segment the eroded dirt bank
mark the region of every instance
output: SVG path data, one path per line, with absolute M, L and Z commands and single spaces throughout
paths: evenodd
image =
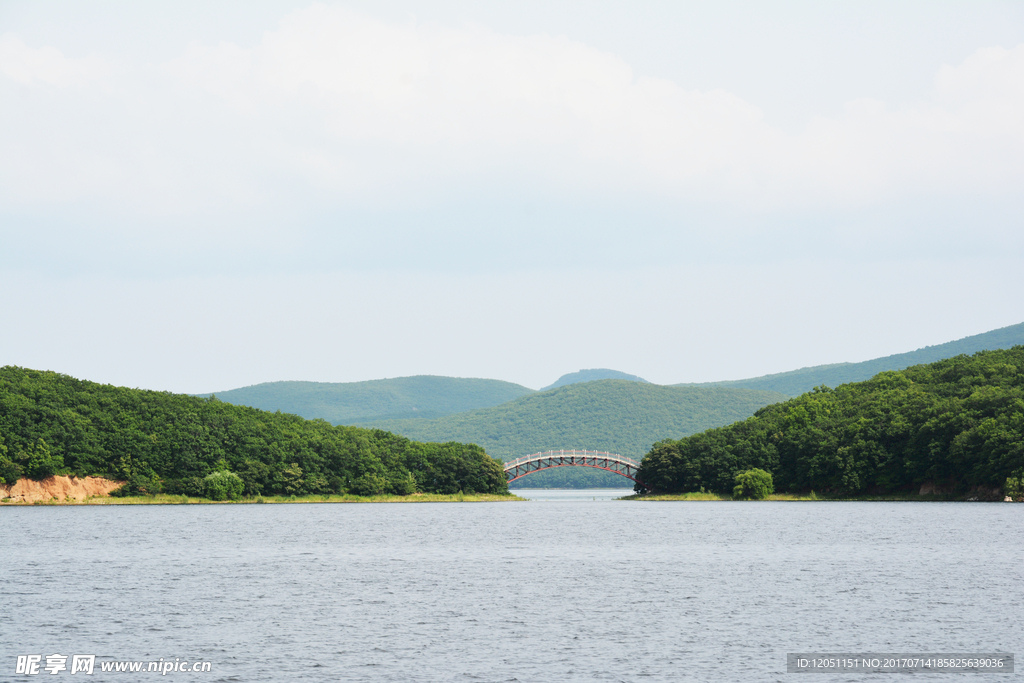
M 40 481 L 22 478 L 12 485 L 0 485 L 0 499 L 10 498 L 9 502 L 32 502 L 56 500 L 60 501 L 71 500 L 82 501 L 89 497 L 107 496 L 125 482 L 96 477 L 77 478 L 66 476 L 53 476 Z

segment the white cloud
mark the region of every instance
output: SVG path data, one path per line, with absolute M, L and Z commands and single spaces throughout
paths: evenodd
M 983 102 L 1016 109 L 1018 113 L 1024 105 L 1024 44 L 1009 50 L 999 47 L 980 49 L 957 67 L 944 65 L 938 72 L 935 78 L 936 89 L 943 100 L 954 105 L 967 105 Z M 1016 126 L 1017 133 L 1021 135 L 1020 126 Z
M 387 22 L 338 8 L 316 5 L 289 15 L 251 49 L 229 43 L 188 45 L 178 58 L 159 66 L 121 64 L 116 73 L 97 58 L 71 60 L 54 47 L 31 48 L 10 32 L 0 38 L 0 73 L 13 84 L 67 89 L 52 98 L 45 124 L 16 103 L 4 116 L 0 142 L 7 155 L 0 200 L 9 206 L 78 199 L 105 203 L 130 211 L 195 215 L 302 202 L 310 197 L 340 205 L 385 199 L 393 203 L 435 194 L 458 194 L 466 183 L 490 175 L 560 191 L 726 202 L 758 211 L 886 202 L 903 194 L 1015 194 L 1024 180 L 1024 47 L 982 49 L 959 65 L 939 68 L 932 100 L 907 103 L 852 99 L 841 116 L 814 118 L 802 133 L 788 134 L 767 124 L 757 106 L 723 90 L 691 91 L 666 80 L 637 75 L 617 56 L 560 36 L 503 36 L 483 27 Z M 60 149 L 52 147 L 52 130 L 62 131 Z
M 104 81 L 109 75 L 107 65 L 100 59 L 94 56 L 78 59 L 66 58 L 60 50 L 48 46 L 35 49 L 28 46 L 15 34 L 9 32 L 0 35 L 0 74 L 18 84 L 29 86 L 48 86 L 82 88 Z

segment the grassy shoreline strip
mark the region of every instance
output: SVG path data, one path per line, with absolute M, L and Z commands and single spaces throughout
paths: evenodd
M 181 495 L 159 494 L 152 496 L 106 497 L 93 497 L 82 500 L 14 501 L 0 501 L 0 506 L 69 505 L 174 505 L 178 504 L 195 505 L 253 504 L 338 503 L 372 503 L 501 502 L 525 501 L 526 499 L 513 495 L 489 494 L 413 494 L 406 496 L 391 495 L 361 496 L 342 494 L 296 496 L 259 496 L 234 500 L 217 501 Z
M 998 502 L 994 500 L 983 501 L 967 499 L 961 496 L 906 493 L 904 494 L 864 495 L 858 496 L 823 494 L 799 494 L 777 493 L 768 496 L 764 501 L 809 502 L 835 502 L 846 501 L 869 502 Z M 692 493 L 632 495 L 617 499 L 622 500 L 648 502 L 681 501 L 733 501 L 732 496 L 724 494 L 690 492 Z M 742 501 L 746 502 L 761 502 L 759 501 Z

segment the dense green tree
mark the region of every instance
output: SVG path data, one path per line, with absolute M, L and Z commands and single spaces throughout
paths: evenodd
M 356 479 L 353 483 L 351 492 L 357 495 L 368 496 L 380 495 L 386 492 L 388 484 L 387 479 L 382 475 L 371 473 L 367 473 Z
M 733 491 L 733 498 L 737 500 L 765 500 L 774 490 L 772 476 L 769 472 L 755 468 L 737 474 L 735 478 L 735 485 Z
M 38 480 L 45 479 L 61 472 L 64 468 L 64 463 L 60 454 L 51 452 L 44 440 L 40 437 L 32 446 L 18 454 L 18 460 L 24 464 L 23 469 L 30 478 Z
M 203 480 L 204 496 L 212 500 L 236 500 L 240 499 L 244 490 L 244 484 L 241 478 L 236 474 L 226 470 L 219 470 L 206 476 Z
M 297 495 L 355 491 L 357 481 L 384 481 L 380 491 L 404 494 L 416 492 L 451 493 L 461 490 L 488 493 L 508 491 L 500 463 L 477 446 L 452 443 L 436 444 L 418 443 L 382 430 L 340 426 L 281 413 L 272 413 L 210 399 L 102 385 L 58 374 L 8 366 L 0 369 L 0 432 L 9 457 L 0 452 L 0 478 L 23 474 L 37 478 L 56 473 L 125 479 L 121 494 L 166 492 L 205 495 L 205 478 L 214 472 L 229 471 L 241 481 L 243 495 L 270 494 Z
M 757 467 L 771 473 L 777 490 L 830 492 L 852 494 L 910 491 L 929 481 L 950 492 L 976 488 L 999 489 L 1012 474 L 1024 468 L 1024 346 L 1004 350 L 986 351 L 895 371 L 882 372 L 867 381 L 843 385 L 835 389 L 820 387 L 796 398 L 762 408 L 747 420 L 677 440 L 666 440 L 656 443 L 641 463 L 640 478 L 657 491 L 676 492 L 705 490 L 730 493 L 737 473 Z
M 0 432 L 0 484 L 6 484 L 11 485 L 17 482 L 17 480 L 23 476 L 23 469 L 15 462 L 7 457 L 7 449 L 4 443 L 3 434 Z

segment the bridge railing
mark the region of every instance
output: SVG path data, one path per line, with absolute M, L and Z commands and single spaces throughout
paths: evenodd
M 573 456 L 607 458 L 639 469 L 640 463 L 634 459 L 608 452 L 599 451 L 568 449 L 560 449 L 536 453 L 521 457 L 504 464 L 505 470 L 513 468 L 531 461 L 544 458 Z

